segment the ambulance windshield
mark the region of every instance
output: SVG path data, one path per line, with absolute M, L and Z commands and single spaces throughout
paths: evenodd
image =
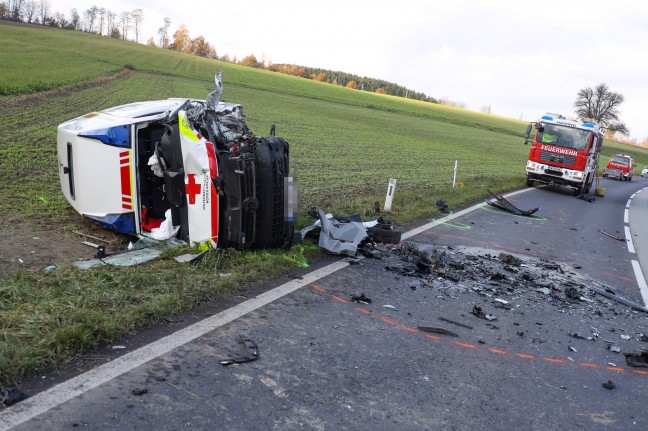
M 592 132 L 571 127 L 543 123 L 543 127 L 542 131 L 538 131 L 537 140 L 538 143 L 554 145 L 556 146 L 578 150 L 585 150 L 588 146 L 590 134 Z

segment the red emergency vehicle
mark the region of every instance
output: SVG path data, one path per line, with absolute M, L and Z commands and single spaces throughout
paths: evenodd
M 525 144 L 529 142 L 531 131 L 534 126 L 537 131 L 533 139 L 526 167 L 527 177 L 527 185 L 532 186 L 536 183 L 570 187 L 576 195 L 588 192 L 597 174 L 596 170 L 603 140 L 603 133 L 599 125 L 589 121 L 573 121 L 557 114 L 545 114 L 537 123 L 528 125 L 525 135 Z
M 604 177 L 617 178 L 621 181 L 631 181 L 634 173 L 634 169 L 635 165 L 633 156 L 622 154 L 613 154 L 611 157 L 602 175 Z

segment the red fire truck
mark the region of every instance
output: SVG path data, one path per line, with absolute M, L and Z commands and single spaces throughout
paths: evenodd
M 615 154 L 611 156 L 606 168 L 603 172 L 602 177 L 618 178 L 621 181 L 631 181 L 633 176 L 635 164 L 633 156 L 622 154 Z
M 590 121 L 576 121 L 568 120 L 561 115 L 549 113 L 541 117 L 540 121 L 528 125 L 525 135 L 525 144 L 529 142 L 532 127 L 536 129 L 526 166 L 527 178 L 527 185 L 532 186 L 536 183 L 570 187 L 576 195 L 588 192 L 597 174 L 598 161 L 603 141 L 603 132 L 600 126 Z

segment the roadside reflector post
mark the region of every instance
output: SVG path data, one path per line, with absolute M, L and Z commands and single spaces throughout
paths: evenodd
M 391 208 L 394 194 L 397 180 L 395 179 L 390 179 L 389 181 L 387 193 L 385 202 L 384 207 L 384 211 L 391 211 Z
M 454 168 L 453 179 L 452 187 L 455 188 L 456 180 L 457 168 L 458 164 L 458 160 L 455 160 Z

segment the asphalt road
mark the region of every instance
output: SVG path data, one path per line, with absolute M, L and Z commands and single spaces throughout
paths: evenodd
M 622 355 L 606 348 L 613 345 L 625 353 L 648 347 L 638 334 L 648 334 L 648 315 L 593 293 L 588 286 L 608 289 L 629 300 L 643 303 L 631 261 L 642 260 L 626 245 L 624 216 L 629 197 L 648 183 L 637 177 L 633 182 L 602 181 L 607 195 L 590 203 L 564 192 L 536 189 L 510 197 L 512 203 L 522 209 L 540 207 L 534 218 L 515 216 L 487 205 L 407 239 L 411 248 L 444 261 L 448 270 L 446 279 L 419 273 L 404 275 L 417 259 L 412 252 L 385 251 L 381 259 L 368 258 L 313 281 L 304 278 L 301 288 L 210 331 L 204 335 L 141 364 L 17 426 L 15 430 L 49 430 L 83 428 L 97 430 L 150 429 L 317 430 L 476 430 L 540 429 L 545 430 L 648 430 L 648 409 L 644 408 L 648 369 L 627 366 Z M 639 228 L 648 198 L 648 191 L 634 195 L 628 216 L 637 251 L 648 254 L 647 233 Z M 260 357 L 253 362 L 223 367 L 219 361 L 246 353 L 241 337 L 255 341 Z M 0 429 L 19 412 L 29 415 L 29 400 L 0 413 Z M 352 303 L 351 296 L 364 294 L 372 303 Z M 454 333 L 424 332 L 420 327 L 436 327 Z M 473 315 L 475 305 L 495 321 Z M 602 387 L 611 380 L 615 389 Z M 339 261 L 333 257 L 319 264 Z M 573 299 L 565 295 L 571 287 Z

